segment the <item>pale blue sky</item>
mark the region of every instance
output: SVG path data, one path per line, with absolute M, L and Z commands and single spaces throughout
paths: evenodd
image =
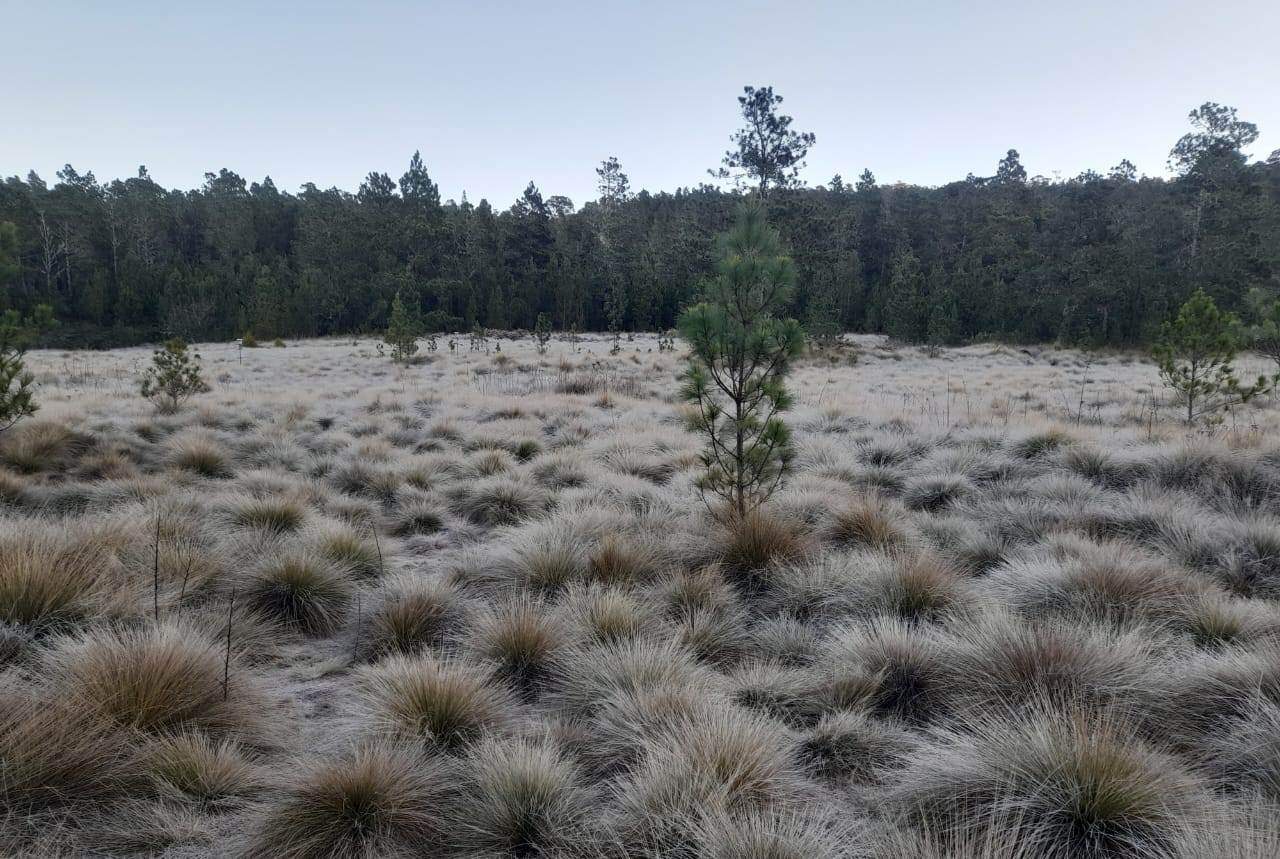
M 1003 2 L 544 2 L 191 3 L 0 0 L 1 175 L 36 170 L 49 179 L 65 161 L 105 178 L 132 175 L 143 162 L 165 186 L 197 187 L 204 172 L 226 166 L 253 180 L 268 174 L 285 190 L 309 181 L 353 190 L 370 169 L 399 175 L 417 148 L 446 197 L 486 198 L 505 208 L 532 178 L 546 194 L 561 192 L 579 204 L 595 196 L 595 167 L 604 156 L 618 155 L 636 188 L 669 189 L 705 181 L 738 121 L 736 99 L 744 84 L 772 84 L 801 128 L 819 137 L 803 176 L 812 185 L 870 167 L 880 180 L 937 184 L 973 173 L 990 175 L 1006 148 L 1018 148 L 1030 173 L 1068 176 L 1130 157 L 1144 174 L 1164 174 L 1167 150 L 1187 128 L 1186 112 L 1206 99 L 1231 104 L 1263 130 L 1254 158 L 1280 147 L 1280 3 L 1275 0 Z

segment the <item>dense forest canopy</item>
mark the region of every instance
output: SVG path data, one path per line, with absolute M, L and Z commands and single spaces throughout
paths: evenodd
M 728 190 L 706 184 L 669 193 L 634 192 L 616 157 L 598 166 L 599 198 L 580 206 L 530 185 L 509 208 L 444 200 L 417 153 L 399 178 L 373 171 L 354 193 L 307 184 L 297 194 L 220 169 L 194 191 L 165 189 L 140 168 L 136 177 L 106 183 L 67 164 L 53 185 L 34 173 L 0 184 L 0 310 L 50 305 L 61 324 L 44 335 L 49 344 L 98 347 L 180 336 L 192 341 L 341 334 L 385 328 L 394 295 L 404 295 L 431 330 L 532 329 L 543 312 L 559 330 L 649 330 L 670 328 L 714 266 L 715 242 L 744 194 L 765 195 L 769 215 L 795 258 L 796 286 L 788 311 L 803 321 L 919 341 L 957 342 L 980 337 L 1093 345 L 1140 345 L 1198 287 L 1225 309 L 1242 309 L 1250 289 L 1280 290 L 1280 151 L 1251 164 L 1243 153 L 1258 131 L 1229 108 L 1209 103 L 1190 114 L 1192 129 L 1170 151 L 1171 179 L 1140 177 L 1130 162 L 1063 180 L 1028 177 L 1016 150 L 1009 150 L 990 177 L 973 176 L 939 187 L 879 184 L 869 169 L 851 184 L 838 175 L 823 187 L 804 187 L 797 175 L 814 135 L 792 130 L 771 89 L 748 87 L 740 102 L 745 122 L 715 176 L 735 180 Z

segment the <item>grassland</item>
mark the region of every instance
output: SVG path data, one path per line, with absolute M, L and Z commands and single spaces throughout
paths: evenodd
M 147 350 L 30 354 L 44 409 L 0 438 L 0 853 L 45 856 L 123 855 L 289 857 L 875 857 L 1274 857 L 1280 852 L 1280 405 L 1256 400 L 1213 431 L 1187 431 L 1149 364 L 1135 357 L 981 345 L 932 354 L 860 337 L 852 349 L 804 358 L 792 378 L 798 459 L 788 484 L 759 515 L 730 529 L 710 519 L 694 487 L 700 441 L 684 430 L 673 394 L 682 359 L 643 337 L 620 344 L 593 336 L 537 354 L 529 339 L 427 353 L 419 365 L 397 368 L 369 340 L 290 343 L 284 348 L 201 347 L 210 391 L 177 415 L 158 415 L 136 393 Z

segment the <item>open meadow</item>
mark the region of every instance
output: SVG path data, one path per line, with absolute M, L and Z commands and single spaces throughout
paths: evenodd
M 677 394 L 684 347 L 661 352 L 655 336 L 573 342 L 496 339 L 474 350 L 464 336 L 399 367 L 374 339 L 291 341 L 284 347 L 198 346 L 209 390 L 172 415 L 159 414 L 137 392 L 150 349 L 28 353 L 42 409 L 0 436 L 0 854 L 37 856 L 450 857 L 821 859 L 828 857 L 1277 857 L 1280 847 L 1280 402 L 1269 393 L 1235 410 L 1215 429 L 1189 431 L 1150 361 L 1137 355 L 981 344 L 937 351 L 858 336 L 838 351 L 802 356 L 789 379 L 796 458 L 781 492 L 732 528 L 713 519 L 696 486 L 702 440 L 685 427 Z

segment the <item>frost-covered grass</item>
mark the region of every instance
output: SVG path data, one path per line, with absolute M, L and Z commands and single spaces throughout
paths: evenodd
M 157 415 L 135 392 L 147 350 L 30 354 L 44 409 L 0 438 L 0 852 L 20 855 L 729 857 L 1276 856 L 1280 832 L 1280 407 L 1269 398 L 1248 405 L 1212 432 L 1187 432 L 1148 363 L 1135 356 L 979 345 L 932 354 L 862 336 L 842 352 L 804 357 L 792 377 L 797 464 L 785 488 L 756 516 L 729 530 L 709 517 L 694 487 L 699 440 L 685 431 L 673 393 L 682 358 L 639 336 L 610 356 L 610 339 L 593 335 L 538 356 L 532 340 L 490 340 L 489 351 L 441 348 L 411 367 L 395 367 L 370 340 L 307 341 L 277 348 L 200 347 L 211 390 L 177 415 Z

